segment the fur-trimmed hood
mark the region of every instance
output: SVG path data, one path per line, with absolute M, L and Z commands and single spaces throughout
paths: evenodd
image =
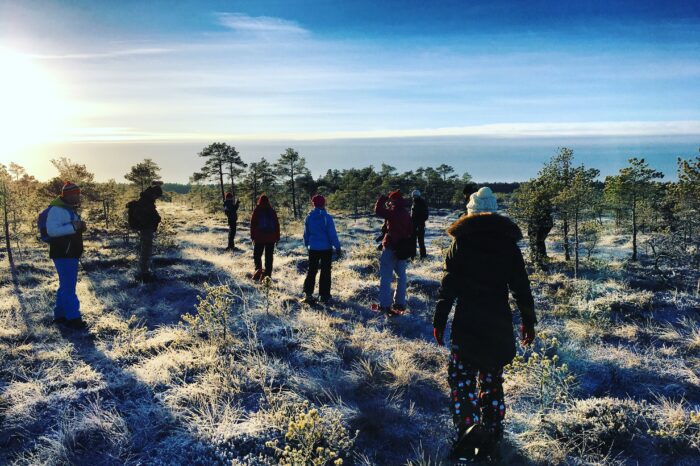
M 513 221 L 508 218 L 498 214 L 486 213 L 466 215 L 461 217 L 456 221 L 447 229 L 447 233 L 451 236 L 455 238 L 474 235 L 492 235 L 504 237 L 516 242 L 523 238 L 521 230 Z

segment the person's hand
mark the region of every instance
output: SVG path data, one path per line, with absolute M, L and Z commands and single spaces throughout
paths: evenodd
M 341 249 L 337 249 L 336 252 L 336 260 L 341 260 L 343 256 L 343 251 Z
M 442 329 L 434 328 L 434 330 L 433 335 L 436 342 L 439 346 L 444 346 L 444 329 Z
M 535 330 L 534 326 L 527 326 L 521 323 L 521 338 L 522 344 L 526 346 L 531 344 L 535 338 Z
M 86 226 L 85 222 L 79 220 L 75 220 L 77 221 L 72 222 L 73 227 L 76 232 L 82 232 L 86 230 Z

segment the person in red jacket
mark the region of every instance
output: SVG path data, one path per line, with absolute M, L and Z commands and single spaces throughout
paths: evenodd
M 380 276 L 379 311 L 384 312 L 389 315 L 399 315 L 406 311 L 406 291 L 407 281 L 406 272 L 407 260 L 415 250 L 415 245 L 413 241 L 413 226 L 411 216 L 408 210 L 411 202 L 404 199 L 399 189 L 389 193 L 388 197 L 382 195 L 377 199 L 374 210 L 376 216 L 385 219 L 386 233 L 382 241 L 383 250 L 380 259 Z M 395 272 L 397 279 L 397 284 L 392 303 L 392 294 L 391 283 Z
M 253 211 L 250 223 L 250 233 L 252 241 L 254 245 L 254 258 L 255 272 L 253 279 L 257 281 L 272 274 L 274 246 L 280 240 L 280 227 L 277 215 L 270 202 L 267 196 L 264 194 L 258 198 L 256 206 Z M 265 257 L 265 269 L 262 268 L 262 255 L 264 251 Z

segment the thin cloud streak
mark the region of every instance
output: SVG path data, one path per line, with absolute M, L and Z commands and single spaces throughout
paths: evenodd
M 240 13 L 227 13 L 221 12 L 216 14 L 217 20 L 220 25 L 238 32 L 264 34 L 288 34 L 306 35 L 310 32 L 295 22 L 279 18 L 266 16 L 251 16 Z
M 110 58 L 132 56 L 156 55 L 169 53 L 175 50 L 171 48 L 137 48 L 135 49 L 116 50 L 101 52 L 79 53 L 53 54 L 32 54 L 26 55 L 30 58 L 40 60 L 77 59 L 75 60 L 87 59 L 89 60 Z
M 160 141 L 175 142 L 221 140 L 240 141 L 267 141 L 282 140 L 305 141 L 325 140 L 436 137 L 459 136 L 502 139 L 517 138 L 588 137 L 656 137 L 679 136 L 700 136 L 700 121 L 652 121 L 642 122 L 629 121 L 625 122 L 517 123 L 511 123 L 480 125 L 457 127 L 375 131 L 344 131 L 330 132 L 237 134 L 227 133 L 150 133 L 129 128 L 79 128 L 68 131 L 65 140 L 73 142 L 109 142 Z

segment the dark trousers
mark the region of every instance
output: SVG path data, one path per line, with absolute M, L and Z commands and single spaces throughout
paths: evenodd
M 271 276 L 273 265 L 273 255 L 274 251 L 275 243 L 255 243 L 254 248 L 254 263 L 256 271 L 262 268 L 262 259 L 263 250 L 265 254 L 265 276 Z
M 234 224 L 229 224 L 228 243 L 228 248 L 234 248 L 234 242 L 236 234 L 237 227 L 236 223 L 232 223 Z
M 319 295 L 322 297 L 330 297 L 331 281 L 332 255 L 332 249 L 326 250 L 309 250 L 309 262 L 308 269 L 304 285 L 304 293 L 308 295 L 312 295 L 315 287 L 316 276 L 320 266 Z
M 473 424 L 480 424 L 484 428 L 492 432 L 498 436 L 502 435 L 503 429 L 502 423 L 505 416 L 505 407 L 503 385 L 503 369 L 488 370 L 477 368 L 463 359 L 459 352 L 453 349 L 448 366 L 449 376 L 448 380 L 451 390 L 451 408 L 454 423 L 460 435 Z
M 420 257 L 424 259 L 427 255 L 425 244 L 425 224 L 417 224 L 414 229 L 414 234 L 415 240 L 419 248 L 420 252 Z

